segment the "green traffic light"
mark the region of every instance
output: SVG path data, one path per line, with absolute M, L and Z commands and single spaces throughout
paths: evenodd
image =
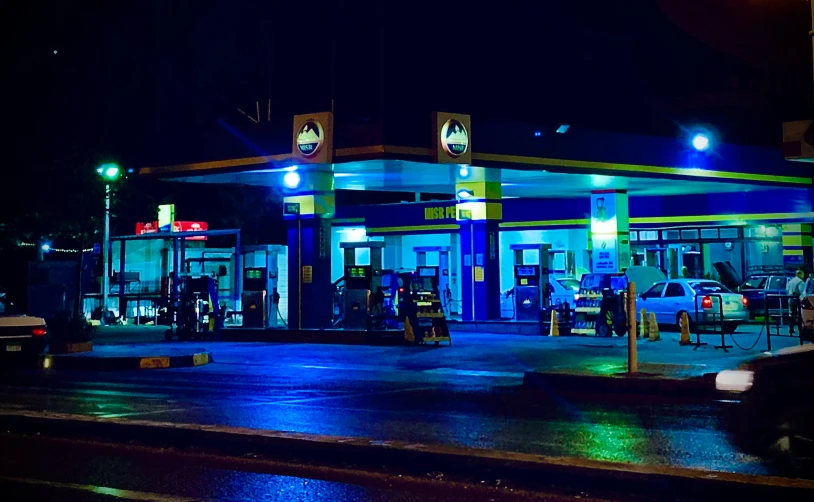
M 98 173 L 104 178 L 108 180 L 112 180 L 116 179 L 119 175 L 120 169 L 118 165 L 114 163 L 109 163 L 101 166 L 97 169 L 97 173 Z

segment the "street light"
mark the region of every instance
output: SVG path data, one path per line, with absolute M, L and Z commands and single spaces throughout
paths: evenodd
M 708 149 L 710 145 L 710 139 L 707 135 L 702 133 L 698 133 L 693 137 L 692 141 L 692 145 L 695 150 L 700 151 L 704 151 Z
M 103 271 L 102 298 L 102 322 L 106 317 L 109 288 L 109 262 L 110 258 L 109 253 L 110 224 L 111 187 L 110 183 L 117 180 L 121 171 L 119 166 L 114 163 L 106 163 L 98 167 L 96 171 L 102 178 L 105 182 L 105 213 L 102 251 Z

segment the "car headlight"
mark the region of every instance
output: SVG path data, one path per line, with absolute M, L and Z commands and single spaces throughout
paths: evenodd
M 717 390 L 729 392 L 744 392 L 748 390 L 752 387 L 754 378 L 754 372 L 747 370 L 726 370 L 718 373 L 715 382 Z

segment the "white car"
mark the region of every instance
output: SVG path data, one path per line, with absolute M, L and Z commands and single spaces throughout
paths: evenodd
M 679 325 L 683 312 L 687 312 L 693 330 L 695 325 L 711 326 L 720 324 L 722 311 L 726 332 L 733 332 L 737 326 L 749 320 L 748 300 L 742 295 L 731 291 L 717 281 L 702 279 L 673 279 L 658 282 L 639 295 L 637 302 L 637 313 L 643 308 L 649 313 L 654 313 L 658 324 Z
M 22 313 L 8 300 L 4 293 L 0 292 L 0 350 L 3 354 L 30 353 L 43 353 L 47 345 L 46 337 L 47 329 L 45 320 L 38 317 L 27 316 Z

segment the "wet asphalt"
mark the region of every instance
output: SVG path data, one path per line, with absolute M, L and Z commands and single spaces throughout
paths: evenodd
M 461 371 L 423 372 L 420 379 L 405 374 L 407 370 L 367 359 L 368 352 L 350 347 L 336 348 L 337 356 L 314 364 L 306 346 L 299 361 L 289 353 L 284 362 L 247 360 L 246 364 L 215 362 L 204 367 L 124 372 L 43 372 L 22 368 L 6 369 L 0 377 L 0 411 L 43 411 L 94 416 L 102 418 L 221 425 L 435 444 L 445 444 L 621 462 L 687 467 L 753 474 L 783 474 L 772 463 L 740 452 L 730 443 L 723 420 L 731 405 L 719 402 L 653 401 L 644 398 L 624 400 L 611 396 L 574 396 L 553 391 L 546 393 L 519 389 L 520 378 L 514 373 Z M 317 350 L 333 350 L 325 345 Z

